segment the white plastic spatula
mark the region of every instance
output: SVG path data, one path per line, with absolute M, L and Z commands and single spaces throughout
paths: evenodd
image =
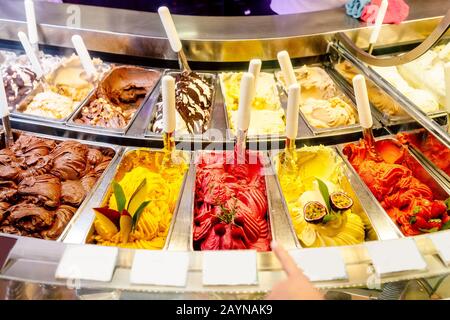
M 286 117 L 286 147 L 291 146 L 295 149 L 295 140 L 297 136 L 298 129 L 299 107 L 300 103 L 301 89 L 299 84 L 295 83 L 289 86 L 288 93 L 288 99 Z
M 298 129 L 298 124 L 299 110 L 301 91 L 299 83 L 294 83 L 289 86 L 288 93 L 288 99 L 286 115 L 286 144 L 285 149 L 284 164 L 288 170 L 295 170 L 296 168 L 295 140 L 296 140 Z
M 174 148 L 174 135 L 176 128 L 176 120 L 175 97 L 175 79 L 172 77 L 167 75 L 162 78 L 162 84 L 161 89 L 162 93 L 163 113 L 164 139 L 164 146 L 167 151 L 172 151 Z
M 161 86 L 163 109 L 163 127 L 164 131 L 163 135 L 165 156 L 162 161 L 162 169 L 179 165 L 185 162 L 182 151 L 176 150 L 175 143 L 176 119 L 175 87 L 175 79 L 172 77 L 167 75 L 162 78 Z
M 43 80 L 43 75 L 44 73 L 42 68 L 35 50 L 33 48 L 27 36 L 24 32 L 18 32 L 18 36 L 21 43 L 29 60 L 31 64 L 31 67 L 34 73 L 36 74 L 37 78 Z
M 370 149 L 375 150 L 375 141 L 372 129 L 373 125 L 373 121 L 371 113 L 369 100 L 367 90 L 365 79 L 363 75 L 356 75 L 353 79 L 353 85 L 355 96 L 358 112 L 360 124 L 363 130 L 364 139 Z
M 286 88 L 288 88 L 293 84 L 297 83 L 296 77 L 293 68 L 291 60 L 289 55 L 287 51 L 282 51 L 277 54 L 277 56 L 279 64 L 284 76 L 286 84 Z
M 34 4 L 33 0 L 24 0 L 25 11 L 27 23 L 27 31 L 29 40 L 33 49 L 36 53 L 39 51 L 38 44 L 38 36 L 36 20 Z
M 235 149 L 238 163 L 245 163 L 245 158 L 246 144 L 248 129 L 250 124 L 251 108 L 251 104 L 254 97 L 255 91 L 255 80 L 254 75 L 248 72 L 245 72 L 242 77 L 240 85 L 240 93 L 238 110 L 237 129 L 237 133 Z
M 77 35 L 73 35 L 75 36 L 72 36 L 72 42 L 77 53 L 88 78 L 89 79 L 97 79 L 97 71 L 93 63 L 89 53 L 87 49 L 81 36 Z
M 3 78 L 0 80 L 2 80 L 0 84 L 0 116 L 2 120 L 3 128 L 5 132 L 5 141 L 6 147 L 10 147 L 14 142 L 11 128 L 10 123 L 9 114 L 9 110 L 7 97 L 4 85 L 3 84 Z
M 180 66 L 182 70 L 191 71 L 179 37 L 170 12 L 168 8 L 164 6 L 158 8 L 158 12 L 162 23 L 171 46 L 172 50 L 177 53 L 179 58 Z
M 249 64 L 248 72 L 251 73 L 254 77 L 255 95 L 259 76 L 261 68 L 262 63 L 260 59 L 252 59 Z
M 444 65 L 445 85 L 445 105 L 447 113 L 447 131 L 450 135 L 450 62 L 449 62 Z
M 382 24 L 383 24 L 384 18 L 387 11 L 388 4 L 388 0 L 382 0 L 375 21 L 375 25 L 373 30 L 372 31 L 369 41 L 368 53 L 371 54 L 378 39 Z

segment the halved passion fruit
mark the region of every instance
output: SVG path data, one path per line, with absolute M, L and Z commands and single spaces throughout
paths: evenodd
M 306 203 L 303 210 L 304 210 L 304 218 L 306 222 L 315 224 L 320 223 L 328 212 L 327 213 L 327 208 L 321 203 L 317 201 L 311 201 Z
M 353 205 L 353 201 L 352 198 L 345 193 L 343 192 L 335 192 L 330 195 L 330 204 L 333 210 L 337 211 L 341 211 L 350 209 Z

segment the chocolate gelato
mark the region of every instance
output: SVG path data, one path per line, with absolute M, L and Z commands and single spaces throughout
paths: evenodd
M 131 120 L 136 112 L 144 101 L 147 95 L 151 92 L 158 81 L 160 76 L 160 72 L 132 66 L 120 66 L 112 69 L 104 78 L 93 96 L 85 106 L 81 110 L 79 117 L 75 119 L 75 123 L 108 128 L 125 128 Z
M 111 160 L 111 151 L 91 148 L 76 141 L 69 141 L 60 142 L 21 134 L 12 147 L 0 150 L 0 232 L 55 240 L 60 236 L 67 224 Z

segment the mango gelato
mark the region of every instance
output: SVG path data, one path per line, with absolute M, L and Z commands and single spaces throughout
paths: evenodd
M 124 213 L 118 214 L 119 197 L 114 183 L 105 200 L 102 208 L 95 209 L 96 213 L 94 224 L 94 234 L 90 241 L 100 245 L 113 246 L 140 249 L 151 249 L 158 250 L 164 247 L 173 216 L 181 189 L 187 167 L 187 161 L 166 167 L 163 163 L 165 153 L 140 149 L 126 155 L 122 162 L 116 175 L 115 180 L 122 190 L 125 199 L 124 206 L 134 225 L 128 232 L 124 233 L 124 226 L 122 217 Z M 140 205 L 144 205 L 144 209 L 138 214 Z

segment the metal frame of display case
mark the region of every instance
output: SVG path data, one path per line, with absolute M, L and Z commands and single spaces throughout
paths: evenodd
M 410 104 L 393 93 L 392 88 L 383 84 L 346 50 L 335 43 L 330 45 L 336 33 L 343 30 L 359 47 L 366 48 L 370 29 L 355 20 L 345 17 L 342 8 L 323 12 L 281 17 L 198 17 L 178 16 L 174 18 L 193 68 L 200 71 L 244 70 L 249 59 L 258 57 L 264 60 L 263 69 L 276 69 L 276 52 L 288 49 L 295 65 L 329 61 L 330 55 L 337 54 L 350 61 L 367 76 L 398 101 L 411 117 L 438 137 L 442 135 L 441 128 L 422 114 L 417 113 Z M 112 281 L 106 283 L 83 281 L 74 283 L 55 279 L 55 271 L 66 245 L 83 242 L 83 230 L 77 230 L 77 224 L 92 213 L 90 209 L 109 186 L 115 167 L 111 167 L 71 228 L 62 243 L 19 237 L 6 266 L 1 270 L 0 279 L 67 287 L 79 290 L 121 291 L 139 294 L 166 294 L 172 297 L 192 297 L 200 293 L 212 297 L 229 294 L 259 297 L 270 290 L 275 283 L 284 278 L 284 273 L 272 253 L 258 253 L 258 286 L 202 286 L 202 253 L 190 250 L 179 237 L 186 237 L 181 224 L 188 221 L 175 221 L 166 250 L 184 249 L 190 253 L 190 262 L 187 287 L 183 288 L 135 285 L 130 284 L 129 277 L 134 250 L 121 249 Z M 176 55 L 171 51 L 156 14 L 91 7 L 36 3 L 41 45 L 47 52 L 62 53 L 70 51 L 70 36 L 77 33 L 83 36 L 89 50 L 107 62 L 125 62 L 158 68 L 173 68 L 177 66 Z M 441 261 L 428 235 L 413 237 L 427 265 L 427 271 L 396 274 L 376 279 L 365 244 L 338 247 L 344 258 L 349 278 L 343 281 L 328 281 L 315 283 L 321 289 L 371 287 L 371 280 L 378 284 L 450 274 L 450 268 Z M 115 145 L 160 148 L 164 145 L 161 138 L 145 136 L 147 121 L 157 97 L 154 93 L 147 101 L 126 134 L 100 132 L 57 124 L 50 125 L 36 120 L 12 118 L 14 128 L 62 137 L 96 141 Z M 382 26 L 379 47 L 399 47 L 423 41 L 439 22 L 443 7 L 448 6 L 447 0 L 433 0 L 433 5 L 419 6 L 420 0 L 410 1 L 411 9 L 409 20 L 397 26 L 389 25 Z M 0 16 L 0 42 L 4 47 L 18 48 L 16 31 L 25 30 L 24 13 L 20 1 L 2 1 Z M 275 238 L 290 248 L 296 247 L 295 235 L 286 231 L 290 219 L 283 206 L 282 197 L 275 176 L 269 176 L 267 185 L 272 204 L 272 213 Z M 362 132 L 340 133 L 316 136 L 300 134 L 296 141 L 296 146 L 321 144 L 335 145 L 358 140 Z M 349 179 L 360 201 L 367 204 L 366 211 L 381 214 L 380 210 L 367 193 L 359 177 L 349 171 Z M 233 145 L 233 140 L 209 141 L 201 140 L 179 140 L 177 144 L 192 150 L 229 147 Z M 284 140 L 262 141 L 248 143 L 249 148 L 284 149 Z M 81 26 L 66 24 L 69 12 L 82 14 Z M 189 210 L 190 193 L 183 193 L 179 210 Z M 376 135 L 385 135 L 390 133 L 375 117 Z M 195 169 L 191 165 L 185 184 L 193 188 Z M 352 100 L 351 90 L 342 83 L 342 89 Z M 303 123 L 302 129 L 308 127 Z

